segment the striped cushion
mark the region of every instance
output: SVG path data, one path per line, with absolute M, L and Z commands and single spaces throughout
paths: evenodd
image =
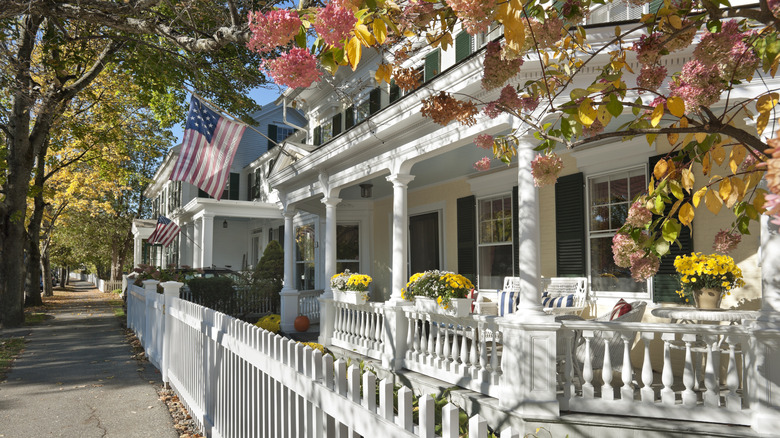
M 519 297 L 520 293 L 517 291 L 499 291 L 499 304 L 498 308 L 499 316 L 504 316 L 515 312 L 519 301 Z
M 542 306 L 546 308 L 555 308 L 574 307 L 574 294 L 570 294 L 568 295 L 559 296 L 553 297 L 548 296 L 542 298 Z
M 612 310 L 610 316 L 610 321 L 620 317 L 626 314 L 632 310 L 632 306 L 623 299 L 621 298 L 615 305 Z

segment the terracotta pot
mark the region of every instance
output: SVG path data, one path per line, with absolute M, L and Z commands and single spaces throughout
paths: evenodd
M 697 308 L 704 309 L 719 309 L 722 297 L 722 293 L 718 290 L 710 288 L 703 288 L 701 289 L 697 289 L 693 291 L 694 299 Z
M 296 331 L 300 332 L 304 332 L 308 330 L 310 326 L 310 321 L 308 317 L 304 315 L 299 315 L 294 321 L 294 327 Z

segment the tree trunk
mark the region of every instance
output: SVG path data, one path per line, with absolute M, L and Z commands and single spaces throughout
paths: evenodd
M 60 281 L 60 285 L 62 288 L 66 288 L 64 287 L 69 284 L 69 271 L 68 267 L 63 267 L 62 269 L 61 267 Z
M 43 276 L 44 284 L 43 297 L 49 297 L 53 296 L 53 290 L 52 273 L 50 260 L 49 253 L 49 249 L 48 245 L 45 245 L 41 255 L 41 260 Z
M 43 196 L 43 188 L 45 180 L 45 158 L 47 151 L 48 142 L 44 142 L 38 152 L 36 162 L 36 169 L 34 185 L 34 208 L 28 226 L 27 233 L 27 276 L 24 306 L 39 306 L 43 304 L 41 296 L 41 285 L 46 282 L 45 276 L 42 276 L 41 267 L 41 255 L 40 244 L 41 226 L 46 205 Z

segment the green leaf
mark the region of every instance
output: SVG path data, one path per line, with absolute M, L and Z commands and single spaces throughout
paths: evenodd
M 610 99 L 606 106 L 609 112 L 613 117 L 617 117 L 621 115 L 623 110 L 623 106 L 617 97 L 613 94 Z
M 678 237 L 681 229 L 681 225 L 676 219 L 670 219 L 663 225 L 662 232 L 663 239 L 670 243 L 675 241 Z
M 641 98 L 637 98 L 634 103 L 638 106 L 636 106 L 632 107 L 632 113 L 636 116 L 638 116 L 642 110 L 639 106 L 640 105 L 642 105 L 642 101 Z
M 670 243 L 664 240 L 658 240 L 660 241 L 656 242 L 655 248 L 659 255 L 662 256 L 668 253 L 670 248 Z
M 673 180 L 671 181 L 670 182 L 670 188 L 673 196 L 678 199 L 682 199 L 684 196 L 681 185 L 678 181 Z
M 305 29 L 301 26 L 299 32 L 295 37 L 295 42 L 298 47 L 303 48 L 307 48 L 307 42 Z
M 712 33 L 717 33 L 721 31 L 721 21 L 719 20 L 711 20 L 707 22 L 707 29 Z
M 562 134 L 567 140 L 572 138 L 572 130 L 571 125 L 567 118 L 562 118 L 561 121 L 561 132 Z
M 750 234 L 749 230 L 749 226 L 750 220 L 747 216 L 743 216 L 737 219 L 737 227 L 740 233 L 749 235 Z
M 659 215 L 663 213 L 665 206 L 662 196 L 658 195 L 655 198 L 654 203 L 654 207 L 653 211 L 655 214 L 659 214 Z

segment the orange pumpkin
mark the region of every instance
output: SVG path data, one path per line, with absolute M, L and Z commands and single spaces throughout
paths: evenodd
M 296 331 L 300 332 L 304 332 L 308 330 L 310 326 L 310 321 L 308 317 L 304 315 L 299 315 L 294 321 L 294 327 Z

